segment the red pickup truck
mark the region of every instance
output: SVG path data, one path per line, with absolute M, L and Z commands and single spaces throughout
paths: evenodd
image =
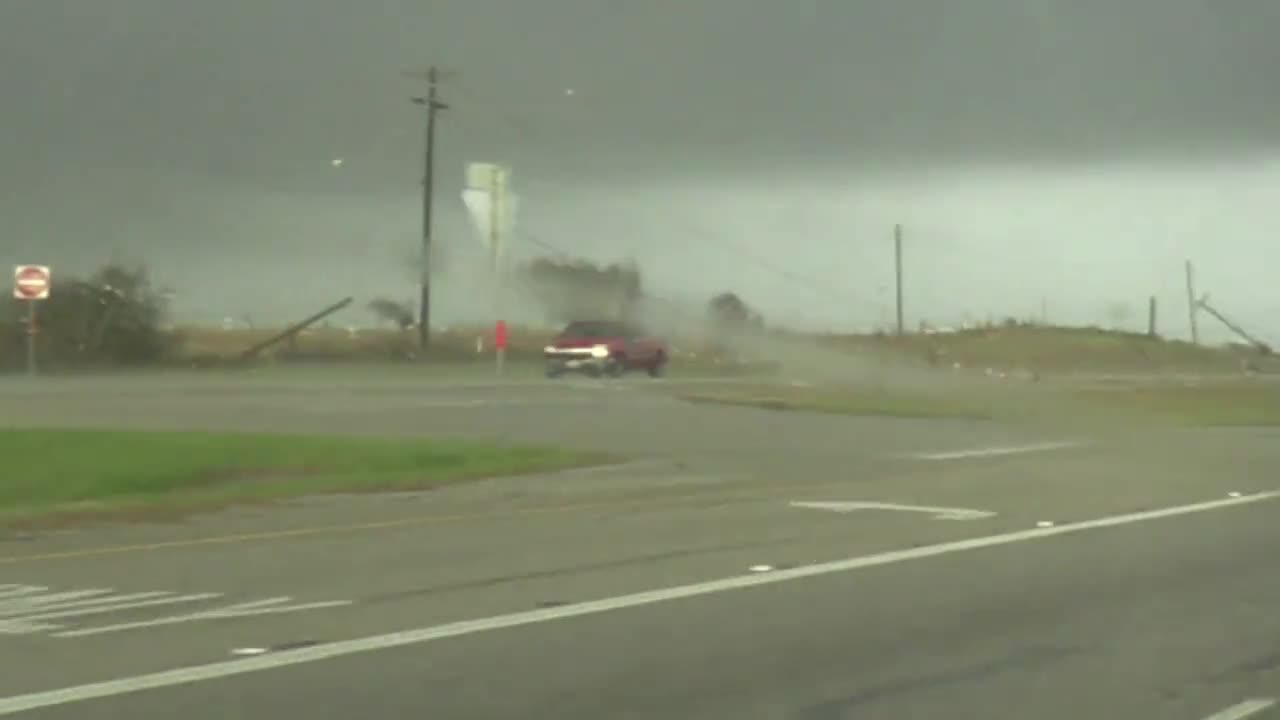
M 556 378 L 568 372 L 583 372 L 593 376 L 606 375 L 619 376 L 630 370 L 643 370 L 653 377 L 662 376 L 669 358 L 667 342 L 647 334 L 639 328 L 627 323 L 612 321 L 577 321 L 570 324 L 544 348 L 547 377 Z

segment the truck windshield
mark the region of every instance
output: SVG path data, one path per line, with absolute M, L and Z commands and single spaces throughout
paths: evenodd
M 614 338 L 626 336 L 625 328 L 615 323 L 605 322 L 574 322 L 567 326 L 561 333 L 561 337 L 584 338 Z

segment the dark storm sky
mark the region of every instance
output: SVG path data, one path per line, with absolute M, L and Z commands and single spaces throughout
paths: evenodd
M 307 270 L 309 280 L 288 285 L 321 298 L 352 264 L 385 269 L 400 285 L 408 281 L 417 217 L 421 117 L 406 100 L 416 87 L 399 72 L 436 61 L 462 73 L 443 88 L 453 107 L 441 127 L 441 236 L 467 235 L 456 194 L 465 161 L 497 159 L 513 165 L 527 212 L 524 228 L 575 250 L 664 248 L 658 272 L 701 235 L 724 233 L 758 248 L 788 247 L 788 257 L 771 256 L 802 273 L 831 263 L 828 240 L 778 227 L 777 215 L 811 225 L 819 202 L 804 178 L 844 177 L 862 187 L 915 172 L 1010 166 L 1046 171 L 1121 166 L 1155 172 L 1264 163 L 1280 142 L 1280 3 L 1270 0 L 546 0 L 230 0 L 180 3 L 169 0 L 1 0 L 0 13 L 0 256 L 45 257 L 73 268 L 112 256 L 143 256 L 202 296 L 194 305 L 236 305 L 221 294 L 266 299 L 260 281 L 241 286 L 225 273 Z M 749 215 L 761 200 L 689 199 L 709 189 L 778 190 L 782 176 L 793 198 L 757 221 Z M 661 220 L 675 201 L 722 208 L 717 216 Z M 735 257 L 714 281 L 728 285 L 752 273 Z M 996 232 L 972 240 L 982 253 L 1001 252 Z M 1031 205 L 1052 209 L 1058 202 L 1047 186 Z M 1218 195 L 1199 221 L 1227 210 Z M 1047 260 L 1031 251 L 1026 262 L 1041 267 Z M 690 285 L 673 270 L 670 284 Z

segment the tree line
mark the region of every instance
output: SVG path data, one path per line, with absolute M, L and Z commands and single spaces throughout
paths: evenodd
M 168 327 L 170 291 L 156 285 L 146 267 L 111 263 L 84 277 L 54 275 L 49 298 L 38 302 L 38 341 L 42 365 L 49 367 L 142 366 L 161 363 L 175 355 L 182 345 L 182 335 Z M 557 325 L 580 319 L 634 320 L 643 316 L 644 303 L 656 300 L 646 293 L 640 268 L 633 263 L 597 264 L 574 258 L 537 258 L 518 267 L 517 278 L 549 323 Z M 11 298 L 0 304 L 0 370 L 19 370 L 25 362 L 28 326 L 26 302 Z M 722 291 L 707 302 L 704 318 L 708 327 L 720 336 L 763 326 L 763 318 L 735 293 Z M 369 303 L 370 312 L 405 329 L 412 326 L 416 315 L 408 305 L 378 298 Z

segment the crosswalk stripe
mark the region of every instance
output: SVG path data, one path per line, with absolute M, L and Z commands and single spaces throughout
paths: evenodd
M 39 586 L 11 585 L 0 585 L 0 600 L 45 592 L 50 588 Z
M 136 602 L 119 603 L 28 615 L 18 618 L 0 619 L 0 634 L 24 634 L 59 629 L 43 621 L 107 613 L 122 610 L 131 610 L 166 605 L 193 602 L 221 597 L 221 593 L 203 593 L 197 594 L 161 598 Z
M 111 589 L 91 589 L 39 595 L 13 600 L 0 601 L 0 618 L 23 614 L 72 601 L 80 600 L 97 596 L 108 595 L 114 591 Z
M 0 614 L 0 620 L 9 619 L 20 619 L 25 616 L 48 612 L 100 606 L 121 603 L 128 603 L 173 595 L 173 593 L 160 591 L 158 592 L 147 592 L 119 595 L 110 595 L 69 602 L 46 605 L 34 605 L 24 611 Z

